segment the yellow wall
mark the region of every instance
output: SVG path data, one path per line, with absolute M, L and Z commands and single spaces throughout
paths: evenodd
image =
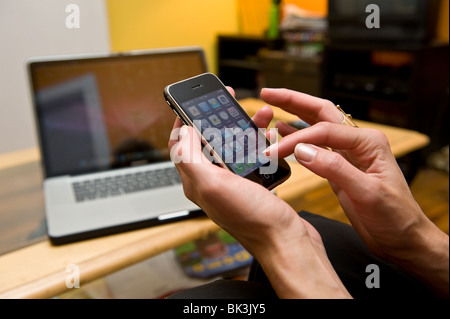
M 271 0 L 149 0 L 106 0 L 110 27 L 111 47 L 113 51 L 167 47 L 190 45 L 199 45 L 203 47 L 206 53 L 210 70 L 216 73 L 216 42 L 218 33 L 263 35 L 268 25 L 268 13 Z M 321 13 L 327 15 L 328 0 L 283 0 L 283 3 L 292 3 L 304 9 Z M 448 42 L 449 0 L 442 0 L 438 30 L 438 38 Z
M 314 1 L 308 0 L 283 0 L 284 5 L 285 4 L 294 4 L 303 9 L 316 12 L 321 14 L 326 15 L 328 11 L 328 0 L 312 0 Z
M 110 25 L 111 47 L 113 51 L 181 46 L 188 45 L 201 45 L 206 53 L 210 70 L 215 72 L 216 50 L 216 39 L 218 33 L 238 33 L 236 0 L 145 0 L 107 0 L 108 17 Z
M 107 5 L 112 51 L 119 51 L 189 45 L 201 45 L 205 50 L 211 71 L 216 72 L 216 44 L 217 34 L 222 33 L 234 34 L 238 33 L 258 35 L 262 35 L 267 28 L 270 0 L 153 0 L 106 0 Z M 327 0 L 283 0 L 287 3 L 294 3 L 306 9 L 321 12 L 326 12 Z M 245 27 L 242 8 L 246 9 L 246 14 L 251 20 L 251 26 Z
M 251 35 L 262 36 L 267 29 L 269 24 L 269 11 L 272 0 L 235 0 L 237 1 L 239 21 L 239 28 L 241 33 Z M 294 4 L 299 7 L 306 10 L 316 12 L 326 17 L 328 10 L 328 0 L 283 0 L 282 4 Z
M 439 19 L 437 33 L 437 38 L 440 40 L 448 43 L 449 41 L 449 0 L 441 0 L 441 6 Z

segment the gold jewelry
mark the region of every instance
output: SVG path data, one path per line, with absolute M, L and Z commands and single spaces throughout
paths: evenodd
M 358 128 L 357 124 L 353 121 L 353 119 L 351 115 L 344 112 L 342 108 L 338 105 L 336 105 L 337 109 L 340 111 L 343 116 L 343 119 L 341 124 L 351 126 L 357 128 Z

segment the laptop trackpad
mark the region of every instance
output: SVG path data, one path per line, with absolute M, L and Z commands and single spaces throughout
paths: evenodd
M 140 198 L 135 198 L 129 201 L 136 213 L 143 214 L 148 214 L 153 216 L 157 216 L 164 214 L 175 212 L 189 210 L 187 211 L 199 209 L 198 207 L 184 196 L 184 193 L 180 187 L 179 192 L 172 189 L 163 189 L 154 191 L 148 196 L 140 196 Z

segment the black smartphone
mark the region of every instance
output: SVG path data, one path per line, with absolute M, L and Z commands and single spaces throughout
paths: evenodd
M 167 86 L 164 91 L 164 95 L 169 105 L 186 125 L 194 127 L 202 136 L 202 142 L 208 155 L 212 155 L 212 160 L 235 173 L 260 184 L 268 189 L 272 189 L 286 180 L 290 175 L 290 167 L 284 159 L 270 159 L 262 153 L 270 144 L 264 133 L 255 124 L 219 79 L 213 73 L 206 73 Z

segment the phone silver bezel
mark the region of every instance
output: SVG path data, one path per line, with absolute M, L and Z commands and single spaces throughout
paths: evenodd
M 187 79 L 183 81 L 177 82 L 167 86 L 164 90 L 166 100 L 169 105 L 175 113 L 182 121 L 185 124 L 193 128 L 200 137 L 202 142 L 202 144 L 213 157 L 217 164 L 226 169 L 230 171 L 232 170 L 223 162 L 222 158 L 218 155 L 214 149 L 209 143 L 203 136 L 200 131 L 196 128 L 194 124 L 186 114 L 179 104 L 174 99 L 170 92 L 170 88 L 178 83 L 183 82 L 202 76 L 204 74 Z M 237 100 L 233 99 L 237 102 L 238 104 Z
M 172 87 L 184 82 L 187 82 L 206 75 L 210 75 L 217 79 L 223 89 L 225 86 L 217 76 L 208 72 L 168 85 L 164 90 L 164 94 L 169 105 L 176 114 L 183 122 L 185 124 L 193 127 L 197 134 L 201 137 L 202 143 L 212 155 L 218 164 L 219 165 L 234 173 L 232 169 L 228 167 L 222 159 L 222 157 L 215 152 L 213 147 L 208 143 L 183 109 L 176 101 L 170 92 Z M 284 169 L 282 170 L 287 172 L 283 175 L 273 174 L 272 180 L 266 179 L 260 174 L 253 172 L 244 177 L 246 177 L 262 185 L 270 190 L 284 182 L 291 174 L 291 170 L 289 166 L 285 161 L 281 159 L 277 166 Z M 228 93 L 229 98 L 245 112 L 245 111 L 240 104 L 232 94 Z M 261 130 L 261 129 L 254 124 L 259 134 L 265 135 Z M 251 119 L 247 113 L 247 117 L 251 120 Z M 275 176 L 279 176 L 276 179 Z

